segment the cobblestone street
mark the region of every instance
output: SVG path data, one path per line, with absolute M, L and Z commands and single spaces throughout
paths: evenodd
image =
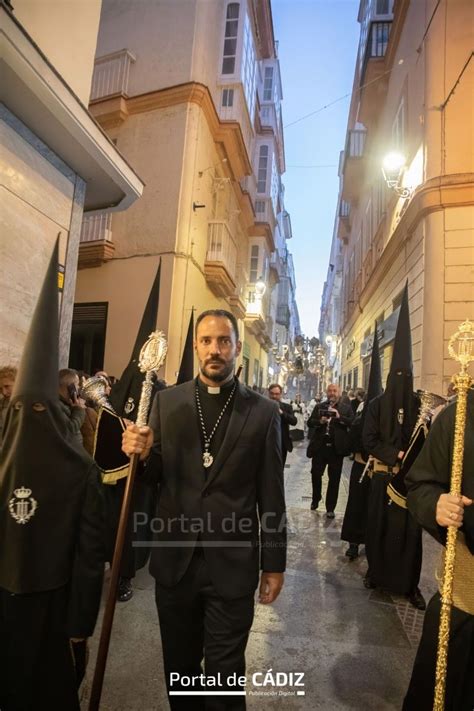
M 258 696 L 253 694 L 261 690 L 249 684 L 247 702 L 248 709 L 272 710 L 276 708 L 338 710 L 352 709 L 385 711 L 399 709 L 408 683 L 422 622 L 422 613 L 418 613 L 403 599 L 393 599 L 384 593 L 367 591 L 361 582 L 367 565 L 364 555 L 351 564 L 344 555 L 346 544 L 340 540 L 340 529 L 347 498 L 350 461 L 346 460 L 335 520 L 327 521 L 323 507 L 317 512 L 309 511 L 311 490 L 309 464 L 305 456 L 306 442 L 297 444 L 285 470 L 287 502 L 290 528 L 287 571 L 284 590 L 275 604 L 270 607 L 258 605 L 247 649 L 247 677 L 256 672 L 305 672 L 305 696 Z M 153 592 L 153 581 L 144 569 L 135 581 L 135 595 L 129 603 L 118 604 L 101 708 L 105 711 L 159 711 L 168 709 L 164 688 L 158 624 Z M 435 590 L 433 572 L 436 546 L 425 537 L 421 588 L 427 600 Z M 94 638 L 91 650 L 90 676 L 95 662 L 96 642 Z M 88 688 L 87 679 L 83 695 L 85 710 Z

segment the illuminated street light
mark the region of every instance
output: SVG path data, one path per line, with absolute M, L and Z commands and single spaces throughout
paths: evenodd
M 262 276 L 261 275 L 255 284 L 255 293 L 257 297 L 257 298 L 261 299 L 264 295 L 266 290 L 266 285 L 264 281 Z
M 394 191 L 398 195 L 403 198 L 408 198 L 412 193 L 412 188 L 401 186 L 401 181 L 406 164 L 406 159 L 404 155 L 397 151 L 391 151 L 384 157 L 382 164 L 382 172 L 387 186 Z

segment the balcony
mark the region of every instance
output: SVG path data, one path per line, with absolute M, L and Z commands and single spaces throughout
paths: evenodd
M 233 234 L 232 234 L 226 221 L 210 221 L 208 225 L 208 238 L 206 258 L 204 268 L 206 279 L 211 289 L 217 296 L 228 297 L 234 295 L 236 290 L 236 274 L 237 248 Z
M 237 319 L 244 319 L 246 314 L 247 298 L 247 286 L 249 278 L 248 273 L 243 264 L 238 264 L 236 270 L 236 287 L 234 293 L 229 296 L 228 299 L 231 309 Z
M 104 213 L 96 215 L 86 216 L 83 219 L 80 239 L 78 263 L 78 268 L 81 269 L 101 266 L 105 262 L 113 258 L 115 249 L 112 239 L 112 213 Z
M 271 339 L 267 331 L 267 317 L 269 308 L 269 297 L 268 288 L 263 297 L 259 297 L 256 293 L 254 283 L 247 284 L 246 293 L 247 297 L 246 310 L 244 321 L 245 325 L 249 330 L 256 337 L 258 342 L 266 349 L 271 345 Z
M 387 82 L 380 79 L 386 70 L 384 58 L 386 54 L 392 25 L 392 21 L 376 21 L 371 23 L 369 32 L 360 76 L 361 96 L 359 111 L 359 120 L 364 124 L 369 125 L 376 121 L 380 113 L 380 106 L 385 94 Z
M 350 228 L 351 220 L 350 222 L 351 205 L 348 201 L 341 199 L 340 201 L 338 215 L 339 218 L 337 230 L 337 237 L 347 244 L 350 232 Z
M 342 200 L 345 202 L 356 202 L 362 184 L 365 164 L 364 159 L 367 135 L 367 131 L 364 127 L 363 129 L 353 129 L 348 131 L 344 155 Z
M 285 239 L 290 239 L 293 237 L 292 232 L 291 222 L 290 215 L 287 211 L 283 211 L 282 216 L 282 222 L 283 232 Z
M 254 133 L 252 119 L 249 115 L 245 98 L 241 85 L 238 84 L 230 86 L 221 86 L 221 104 L 219 110 L 219 116 L 222 121 L 228 121 L 237 122 L 240 127 L 248 156 L 252 156 L 252 144 Z
M 277 309 L 276 322 L 281 325 L 285 326 L 288 330 L 290 323 L 290 309 L 288 305 L 284 304 L 285 305 L 278 305 Z
M 128 87 L 130 70 L 131 66 L 136 60 L 135 56 L 126 48 L 117 52 L 102 56 L 95 60 L 95 64 L 92 82 L 90 101 L 93 101 L 116 95 L 128 97 Z

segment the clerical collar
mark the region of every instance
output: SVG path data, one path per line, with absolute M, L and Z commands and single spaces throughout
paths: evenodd
M 200 390 L 205 392 L 211 395 L 215 395 L 228 394 L 232 389 L 234 385 L 235 381 L 235 377 L 226 383 L 222 385 L 209 386 L 202 382 L 202 381 L 198 375 L 197 382 Z

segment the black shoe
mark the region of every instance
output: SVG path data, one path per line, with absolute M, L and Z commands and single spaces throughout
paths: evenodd
M 359 555 L 359 548 L 358 544 L 351 543 L 345 553 L 346 556 L 352 561 L 356 559 Z
M 122 576 L 119 580 L 117 596 L 117 600 L 120 602 L 127 602 L 132 598 L 133 594 L 133 590 L 132 586 L 131 579 L 123 577 Z
M 425 600 L 418 587 L 407 597 L 412 606 L 419 610 L 424 611 L 426 608 L 426 604 Z
M 330 519 L 334 519 L 335 518 L 335 514 L 334 511 L 327 511 L 326 516 L 326 518 Z
M 318 503 L 312 502 L 310 508 L 310 510 L 314 511 L 317 510 L 318 506 Z
M 371 578 L 367 575 L 363 578 L 363 583 L 365 588 L 368 589 L 375 589 L 376 587 L 376 585 L 372 582 Z

